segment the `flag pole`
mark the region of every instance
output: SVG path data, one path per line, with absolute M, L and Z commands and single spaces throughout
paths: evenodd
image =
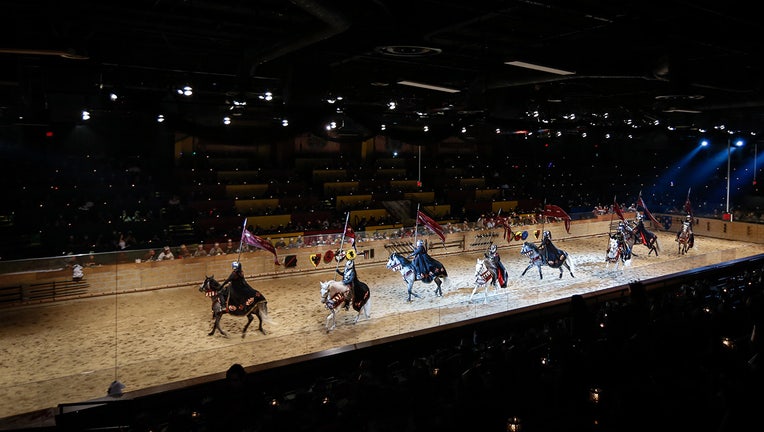
M 416 247 L 416 243 L 418 231 L 419 212 L 420 210 L 420 203 L 418 203 L 417 206 L 417 211 L 415 219 L 415 229 L 414 244 L 414 248 Z
M 346 219 L 342 234 L 340 246 L 340 251 L 342 251 L 344 244 L 345 235 L 349 221 L 350 211 L 348 211 L 346 215 Z M 336 261 L 336 270 L 338 270 L 340 261 L 338 258 Z M 335 271 L 334 279 L 336 280 L 336 276 L 339 274 Z
M 609 236 L 611 235 L 612 229 L 613 214 L 615 213 L 615 207 L 614 207 L 612 212 L 611 213 L 611 217 L 609 227 Z M 616 199 L 616 195 L 614 195 L 614 201 L 613 199 L 614 206 L 617 202 Z
M 242 231 L 240 238 L 240 245 L 238 251 L 237 263 L 238 262 L 240 262 L 240 259 L 242 251 L 242 246 L 243 242 L 244 232 L 246 229 L 247 222 L 247 218 L 245 218 L 244 221 Z
M 547 217 L 548 216 L 544 215 L 546 206 L 546 199 L 545 197 L 542 209 L 542 227 L 541 231 L 542 245 L 543 243 L 544 230 L 545 222 Z

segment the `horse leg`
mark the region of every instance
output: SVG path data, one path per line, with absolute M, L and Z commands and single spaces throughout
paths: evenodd
M 263 318 L 261 314 L 261 308 L 263 307 L 262 304 L 259 304 L 255 312 L 255 316 L 257 316 L 259 323 L 258 329 L 263 335 L 267 334 L 263 327 Z
M 439 277 L 435 277 L 435 281 L 437 285 L 435 292 L 437 296 L 443 296 L 442 290 L 441 288 L 442 282 Z
M 526 268 L 521 274 L 521 276 L 524 276 L 528 270 L 532 267 L 532 264 L 529 264 Z
M 326 331 L 328 332 L 335 329 L 336 327 L 336 318 L 335 320 L 336 313 L 334 309 L 330 309 L 330 314 L 327 316 L 326 321 L 325 328 L 326 326 Z
M 469 301 L 470 302 L 472 301 L 473 297 L 475 294 L 479 287 L 480 286 L 476 283 L 470 296 Z
M 543 279 L 543 276 L 541 266 L 538 266 L 538 271 L 540 279 Z
M 413 292 L 413 281 L 410 281 L 408 285 L 408 293 L 409 297 L 408 298 L 408 302 L 411 302 L 412 300 L 412 296 L 413 296 L 417 298 L 421 298 L 419 295 Z
M 220 320 L 222 316 L 222 313 L 219 313 L 216 317 L 216 318 L 215 322 L 213 326 L 213 331 L 208 335 L 210 335 L 214 334 L 214 330 L 217 329 L 224 337 L 228 337 L 228 335 L 220 326 Z
M 247 330 L 254 318 L 253 316 L 253 312 L 251 312 L 246 315 L 247 319 L 247 322 L 244 327 L 242 333 L 242 338 L 244 338 Z

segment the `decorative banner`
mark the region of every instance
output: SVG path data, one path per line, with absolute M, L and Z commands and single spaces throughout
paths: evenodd
M 516 233 L 515 231 L 514 238 L 516 240 L 521 240 L 522 238 L 522 233 L 521 231 L 517 231 Z
M 522 240 L 526 240 L 528 236 L 528 231 L 523 231 L 522 234 Z
M 542 230 L 538 229 L 534 231 L 534 236 L 536 240 L 538 240 L 540 236 L 541 232 L 541 231 Z
M 329 263 L 334 259 L 334 255 L 335 255 L 333 250 L 328 250 L 324 255 L 324 261 L 325 263 Z
M 314 267 L 317 267 L 321 260 L 322 255 L 319 251 L 319 253 L 317 253 L 310 255 L 310 261 L 313 263 Z
M 356 258 L 356 254 L 355 250 L 351 249 L 346 252 L 345 253 L 345 257 L 349 260 L 353 260 Z

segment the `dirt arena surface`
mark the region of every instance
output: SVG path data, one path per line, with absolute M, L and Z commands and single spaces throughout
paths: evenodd
M 506 289 L 491 290 L 486 304 L 480 290 L 471 301 L 476 260 L 483 253 L 433 254 L 448 269 L 449 277 L 443 285 L 444 297 L 434 296 L 435 284 L 415 283 L 414 291 L 422 296 L 409 303 L 401 274 L 386 269 L 383 263 L 365 264 L 359 259 L 357 267 L 358 275 L 371 289 L 371 317 L 352 324 L 356 312 L 339 310 L 337 329 L 327 333 L 324 325 L 328 312 L 320 301 L 320 280 L 338 279 L 333 266 L 319 267 L 315 272 L 247 280 L 267 297 L 271 322 L 265 323 L 266 336 L 257 331 L 256 320 L 243 340 L 240 335 L 246 319 L 224 315 L 220 325 L 229 332 L 229 337 L 207 336 L 212 326 L 210 300 L 198 291 L 198 285 L 85 299 L 0 310 L 3 324 L 0 328 L 0 400 L 0 419 L 56 406 L 60 403 L 73 403 L 105 397 L 108 386 L 115 379 L 125 384 L 126 394 L 205 376 L 222 377 L 231 364 L 256 365 L 364 342 L 595 291 L 614 286 L 764 253 L 764 245 L 696 236 L 695 247 L 685 256 L 679 256 L 673 232 L 658 232 L 662 249 L 659 256 L 647 256 L 647 248 L 637 244 L 630 266 L 618 268 L 605 264 L 606 235 L 554 241 L 557 247 L 568 251 L 574 264 L 574 279 L 566 271 L 560 279 L 558 270 L 542 266 L 543 280 L 534 267 L 521 276 L 529 261 L 518 253 L 521 242 L 499 242 L 500 254 L 511 278 Z M 220 281 L 228 275 L 215 275 Z M 199 285 L 206 275 L 199 274 Z

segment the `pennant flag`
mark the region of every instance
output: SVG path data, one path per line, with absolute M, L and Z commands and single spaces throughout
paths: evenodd
M 644 202 L 642 198 L 641 191 L 640 191 L 638 199 L 637 206 L 642 208 L 645 215 L 658 227 L 662 226 L 654 217 L 650 212 Z
M 558 206 L 554 205 L 546 204 L 542 215 L 546 217 L 558 218 L 563 219 L 565 223 L 565 228 L 569 235 L 570 233 L 570 224 L 571 218 L 563 209 Z
M 242 242 L 248 245 L 271 252 L 274 256 L 274 260 L 275 264 L 280 265 L 278 261 L 277 253 L 275 247 L 268 241 L 260 237 L 253 234 L 244 227 L 242 234 Z
M 688 189 L 688 192 L 686 200 L 684 204 L 684 210 L 691 218 L 693 217 L 692 206 L 690 200 L 690 190 L 692 189 Z
M 625 221 L 625 218 L 621 208 L 620 207 L 616 200 L 616 198 L 614 195 L 613 209 L 616 215 L 623 221 Z
M 345 238 L 350 238 L 350 240 L 351 244 L 355 250 L 356 247 L 355 240 L 355 234 L 353 228 L 348 224 L 347 223 L 344 234 Z
M 417 221 L 421 223 L 427 227 L 437 235 L 438 235 L 444 243 L 445 237 L 443 229 L 438 223 L 431 218 L 420 211 L 417 211 Z

